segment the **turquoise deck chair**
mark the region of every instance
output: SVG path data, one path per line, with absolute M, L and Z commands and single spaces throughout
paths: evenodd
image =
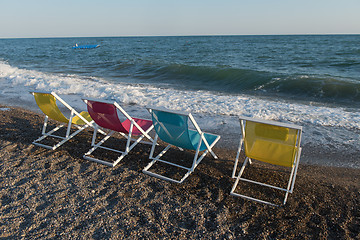
M 156 134 L 149 157 L 153 160 L 143 169 L 144 173 L 161 179 L 178 183 L 182 183 L 194 170 L 209 151 L 216 160 L 217 157 L 212 150 L 212 148 L 221 137 L 218 135 L 202 132 L 192 115 L 189 113 L 164 109 L 147 108 L 151 115 Z M 181 149 L 187 149 L 196 151 L 191 167 L 187 167 L 164 160 L 160 158 L 169 150 L 172 145 Z M 186 174 L 179 180 L 149 171 L 149 170 L 157 161 L 187 170 Z M 158 137 L 164 142 L 168 144 L 156 157 L 153 157 Z M 195 128 L 195 130 L 189 128 L 189 120 Z M 200 157 L 199 158 L 199 153 L 204 151 Z

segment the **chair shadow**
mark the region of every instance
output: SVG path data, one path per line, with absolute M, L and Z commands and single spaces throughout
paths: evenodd
M 4 140 L 15 143 L 32 144 L 30 143 L 34 140 L 33 137 L 39 135 L 39 134 L 41 130 L 41 126 L 39 123 L 30 121 L 31 120 L 15 117 L 11 117 L 11 121 L 0 124 L 0 135 L 1 135 L 3 140 Z

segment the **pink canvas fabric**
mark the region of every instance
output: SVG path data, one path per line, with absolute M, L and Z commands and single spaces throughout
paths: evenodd
M 115 105 L 107 103 L 92 101 L 88 100 L 87 105 L 88 111 L 91 117 L 95 122 L 95 123 L 104 128 L 110 129 L 111 130 L 128 134 L 130 129 L 131 123 L 129 119 L 124 120 L 126 121 L 121 122 L 119 118 L 117 113 L 117 109 Z M 134 121 L 145 131 L 152 126 L 152 121 L 138 118 L 133 118 Z M 142 134 L 139 129 L 134 126 L 133 128 L 132 135 L 140 135 Z

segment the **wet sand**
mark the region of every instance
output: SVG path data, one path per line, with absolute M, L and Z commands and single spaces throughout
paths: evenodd
M 139 145 L 123 160 L 113 168 L 85 160 L 81 157 L 90 147 L 92 131 L 85 131 L 78 135 L 55 151 L 44 149 L 30 144 L 34 139 L 40 136 L 44 116 L 21 108 L 9 107 L 9 110 L 0 111 L 0 187 L 0 238 L 5 239 L 189 239 L 360 239 L 360 169 L 341 168 L 300 164 L 295 186 L 294 193 L 289 195 L 287 205 L 280 207 L 274 207 L 234 197 L 229 194 L 234 181 L 231 177 L 233 162 L 236 153 L 232 150 L 215 148 L 214 152 L 220 157 L 216 161 L 209 154 L 183 184 L 171 183 L 143 174 L 142 170 L 149 162 L 150 147 L 146 145 Z M 280 183 L 287 176 L 284 170 L 268 172 L 271 166 L 262 164 L 253 164 L 245 174 L 256 180 Z M 280 201 L 283 195 L 246 184 L 239 187 L 237 191 L 246 191 L 251 194 Z M 175 160 L 192 158 L 193 153 L 174 149 L 169 157 Z M 110 160 L 116 158 L 116 154 L 100 151 L 97 155 Z M 177 175 L 172 169 L 158 169 L 167 170 L 169 175 Z M 114 139 L 113 146 L 124 140 Z M 339 157 L 328 161 L 342 161 Z

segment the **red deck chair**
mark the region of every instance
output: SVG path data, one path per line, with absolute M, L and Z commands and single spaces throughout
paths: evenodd
M 125 111 L 116 101 L 111 101 L 92 99 L 83 99 L 86 104 L 90 115 L 97 125 L 93 135 L 92 142 L 92 148 L 82 156 L 86 159 L 110 166 L 114 167 L 117 164 L 140 142 L 147 144 L 152 144 L 153 140 L 148 134 L 153 128 L 152 121 L 138 118 L 133 118 L 128 114 Z M 117 132 L 127 139 L 126 146 L 124 151 L 119 150 L 102 146 L 101 145 L 111 137 L 115 132 Z M 113 163 L 88 156 L 93 153 L 97 148 L 101 148 L 122 154 Z M 96 139 L 97 131 L 98 126 L 109 130 L 108 134 L 103 139 L 97 143 L 95 143 Z M 126 118 L 122 122 L 119 117 L 118 112 L 119 112 Z M 141 141 L 145 137 L 150 141 Z M 138 137 L 135 139 L 131 137 L 136 136 Z

